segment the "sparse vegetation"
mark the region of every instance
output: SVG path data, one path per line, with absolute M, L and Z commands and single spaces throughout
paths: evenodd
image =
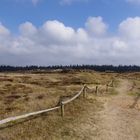
M 110 88 L 108 92 L 108 95 L 117 95 L 118 93 L 115 88 Z
M 9 117 L 23 114 L 29 112 L 37 111 L 43 109 L 49 108 L 57 104 L 61 96 L 67 96 L 72 95 L 80 90 L 83 85 L 87 84 L 92 87 L 99 84 L 103 85 L 107 82 L 112 78 L 112 74 L 108 74 L 100 75 L 100 73 L 90 72 L 73 72 L 74 73 L 69 72 L 65 73 L 43 73 L 31 74 L 33 73 L 0 73 L 0 77 L 4 78 L 0 85 L 0 119 L 3 119 Z M 60 139 L 63 137 L 79 137 L 74 134 L 76 130 L 72 130 L 72 126 L 68 127 L 68 125 L 73 124 L 77 119 L 77 123 L 85 117 L 87 113 L 87 108 L 94 107 L 93 112 L 98 110 L 102 107 L 102 103 L 94 98 L 94 99 L 90 98 L 85 101 L 82 96 L 81 98 L 74 102 L 69 104 L 66 108 L 66 114 L 65 121 L 63 121 L 60 115 L 60 112 L 53 112 L 41 117 L 36 118 L 30 121 L 26 121 L 20 124 L 14 125 L 12 130 L 7 127 L 5 129 L 1 129 L 2 134 L 0 134 L 0 138 L 15 139 L 24 139 L 26 135 L 26 139 L 33 139 L 38 138 L 43 136 L 49 138 L 49 139 L 57 137 Z M 27 131 L 30 127 L 31 131 L 32 129 L 32 134 Z M 18 133 L 16 138 L 15 138 L 14 131 Z M 70 132 L 66 130 L 67 126 L 70 131 Z M 59 128 L 61 132 L 56 132 Z M 41 126 L 37 126 L 40 122 Z M 40 134 L 37 134 L 39 130 Z
M 128 92 L 128 95 L 133 96 L 140 96 L 140 92 Z
M 13 140 L 25 139 L 28 140 L 50 140 L 55 139 L 59 140 L 66 139 L 70 140 L 75 139 L 79 140 L 83 139 L 87 139 L 87 140 L 91 138 L 91 132 L 93 137 L 98 137 L 100 131 L 97 126 L 91 130 L 90 126 L 96 126 L 100 125 L 101 119 L 99 112 L 104 109 L 104 103 L 110 99 L 118 95 L 120 93 L 115 89 L 120 86 L 119 78 L 123 78 L 121 74 L 111 73 L 102 73 L 91 71 L 85 71 L 81 72 L 73 71 L 64 73 L 60 72 L 44 73 L 0 73 L 0 78 L 2 78 L 0 85 L 0 119 L 2 119 L 13 116 L 21 115 L 30 112 L 38 111 L 44 109 L 46 109 L 58 104 L 59 99 L 64 96 L 70 97 L 79 91 L 84 84 L 86 84 L 94 90 L 89 90 L 87 95 L 86 100 L 81 96 L 80 98 L 70 104 L 66 105 L 65 110 L 65 117 L 62 119 L 60 110 L 44 114 L 39 115 L 25 120 L 16 121 L 9 124 L 5 126 L 0 127 L 0 139 Z M 135 86 L 133 89 L 132 93 L 138 93 L 139 89 L 139 81 L 135 79 Z M 106 84 L 110 82 L 113 78 L 115 87 L 109 87 L 108 92 L 106 92 Z M 95 93 L 95 87 L 98 86 L 99 92 L 97 96 Z M 131 87 L 133 84 L 134 78 L 131 82 Z M 131 74 L 132 78 L 135 76 Z

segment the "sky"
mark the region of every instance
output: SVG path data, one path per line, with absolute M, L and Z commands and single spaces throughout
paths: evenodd
M 15 66 L 36 65 L 44 66 L 53 65 L 87 64 L 108 65 L 140 65 L 140 4 L 140 0 L 0 0 L 0 65 L 11 65 Z

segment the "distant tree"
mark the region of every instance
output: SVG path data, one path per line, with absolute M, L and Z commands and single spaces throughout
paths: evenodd
M 29 71 L 44 70 L 55 70 L 59 69 L 66 70 L 70 69 L 77 70 L 93 70 L 101 72 L 105 72 L 109 71 L 116 72 L 140 72 L 140 66 L 133 65 L 132 67 L 132 65 L 126 66 L 127 65 L 122 66 L 122 65 L 117 66 L 109 65 L 101 65 L 103 66 L 95 65 L 68 65 L 64 66 L 60 65 L 48 66 L 23 66 L 25 67 L 21 66 L 15 66 L 1 65 L 0 68 L 0 72 L 8 72 L 12 71 L 10 72 L 19 71 Z

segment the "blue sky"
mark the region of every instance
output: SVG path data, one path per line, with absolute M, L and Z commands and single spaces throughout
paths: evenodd
M 140 49 L 139 45 L 140 41 L 140 0 L 1 0 L 0 5 L 0 64 L 15 65 L 29 65 L 33 64 L 35 65 L 76 64 L 111 64 L 115 65 L 124 64 L 133 64 L 140 65 L 139 59 L 140 59 L 139 53 Z
M 1 0 L 0 5 L 0 21 L 14 32 L 17 32 L 19 24 L 24 23 L 22 22 L 28 21 L 32 22 L 34 25 L 39 26 L 47 20 L 58 20 L 64 23 L 65 25 L 75 27 L 73 28 L 83 27 L 84 25 L 85 20 L 90 16 L 99 16 L 103 17 L 104 21 L 108 23 L 112 31 L 115 31 L 119 23 L 124 19 L 128 17 L 140 16 L 140 5 L 132 4 L 124 0 L 97 0 L 79 1 L 74 1 L 70 3 L 66 3 L 62 4 L 60 0 L 41 0 L 37 2 L 39 3 L 33 4 L 32 0 Z

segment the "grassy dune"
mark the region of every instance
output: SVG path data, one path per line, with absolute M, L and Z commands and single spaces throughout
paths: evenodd
M 0 76 L 0 120 L 8 117 L 20 115 L 25 113 L 32 112 L 52 107 L 58 104 L 60 97 L 72 95 L 78 92 L 84 84 L 86 84 L 93 88 L 96 84 L 101 86 L 100 91 L 105 92 L 104 85 L 108 83 L 112 78 L 116 76 L 116 74 L 102 73 L 93 72 L 80 72 L 58 73 L 39 73 L 35 74 L 31 73 L 1 73 Z M 63 139 L 82 138 L 82 131 L 76 129 L 76 125 L 79 125 L 82 121 L 86 120 L 86 116 L 91 112 L 88 109 L 92 108 L 92 113 L 95 113 L 102 109 L 102 105 L 103 103 L 94 96 L 93 97 L 93 92 L 89 93 L 89 94 L 86 100 L 81 97 L 75 101 L 66 106 L 65 111 L 65 117 L 61 118 L 60 114 L 60 110 L 39 116 L 30 118 L 27 120 L 22 120 L 1 128 L 0 129 L 0 139 L 13 140 L 17 140 L 24 139 L 28 140 L 57 139 Z M 93 120 L 95 124 L 98 120 L 95 115 L 95 120 Z M 110 93 L 113 94 L 115 93 L 112 89 Z M 95 136 L 97 133 L 95 130 Z

